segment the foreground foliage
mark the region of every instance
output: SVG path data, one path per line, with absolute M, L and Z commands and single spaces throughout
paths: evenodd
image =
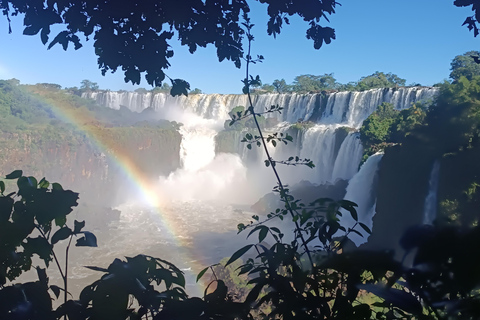
M 429 226 L 420 226 L 409 230 L 400 242 L 406 253 L 403 263 L 394 260 L 391 253 L 355 250 L 350 250 L 344 245 L 349 241 L 343 236 L 338 237 L 336 232 L 357 233 L 356 227 L 345 230 L 339 223 L 338 218 L 347 213 L 356 219 L 355 204 L 345 201 L 335 202 L 325 199 L 306 205 L 293 201 L 301 211 L 298 220 L 309 246 L 318 248 L 313 252 L 314 264 L 310 266 L 304 255 L 298 234 L 292 241 L 283 241 L 284 235 L 280 229 L 262 224 L 255 225 L 249 235 L 257 235 L 257 240 L 234 253 L 224 265 L 228 266 L 250 251 L 255 253 L 242 264 L 236 266 L 234 273 L 247 275 L 248 282 L 233 280 L 235 284 L 244 286 L 240 292 L 237 288 L 228 288 L 226 283 L 233 283 L 228 274 L 218 270 L 202 298 L 190 297 L 185 292 L 185 281 L 182 271 L 167 261 L 157 258 L 141 255 L 123 260 L 115 259 L 107 268 L 90 266 L 86 267 L 104 274 L 98 280 L 85 287 L 76 299 L 68 295 L 68 256 L 71 242 L 76 238 L 76 246 L 96 246 L 96 238 L 92 233 L 83 230 L 85 222 L 74 221 L 73 227 L 68 226 L 67 217 L 77 204 L 78 194 L 65 190 L 58 184 L 23 176 L 20 170 L 6 176 L 7 180 L 17 180 L 18 191 L 5 195 L 5 182 L 0 182 L 0 262 L 0 318 L 5 319 L 153 319 L 246 319 L 252 318 L 279 319 L 474 319 L 480 316 L 480 302 L 476 291 L 480 283 L 480 270 L 470 261 L 480 258 L 480 227 L 461 230 L 452 227 L 440 230 Z M 63 280 L 63 287 L 50 284 L 47 272 L 53 265 L 59 269 Z M 22 274 L 31 270 L 37 273 L 38 281 L 24 282 L 15 280 Z M 57 244 L 66 241 L 66 266 L 61 266 L 58 261 L 60 253 Z M 44 266 L 34 266 L 31 259 L 37 255 Z M 61 299 L 60 307 L 53 308 L 52 300 Z M 288 216 L 284 208 L 276 214 Z M 364 230 L 369 229 L 358 223 Z

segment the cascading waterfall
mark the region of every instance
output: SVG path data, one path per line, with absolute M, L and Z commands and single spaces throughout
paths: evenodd
M 358 127 L 381 103 L 386 102 L 392 103 L 397 110 L 408 108 L 413 103 L 430 100 L 438 93 L 438 89 L 431 87 L 403 87 L 399 88 L 372 89 L 360 92 L 340 92 L 324 94 L 270 94 L 254 95 L 254 105 L 257 112 L 263 112 L 273 104 L 283 108 L 282 113 L 270 113 L 265 116 L 274 117 L 281 121 L 292 123 L 299 121 L 312 121 L 325 124 L 344 124 L 353 127 Z M 207 119 L 224 120 L 228 119 L 228 112 L 236 106 L 247 106 L 247 99 L 245 95 L 193 94 L 188 96 L 172 97 L 168 94 L 162 93 L 112 92 L 85 92 L 82 97 L 94 99 L 101 105 L 118 110 L 122 106 L 136 112 L 141 112 L 146 109 L 150 108 L 159 112 L 176 106 Z
M 435 160 L 432 169 L 430 176 L 429 183 L 429 188 L 427 196 L 425 200 L 424 209 L 424 216 L 423 223 L 428 225 L 432 225 L 436 218 L 437 212 L 437 194 L 439 182 L 440 162 L 437 160 Z
M 358 172 L 349 182 L 344 199 L 355 202 L 358 206 L 357 209 L 358 221 L 372 229 L 373 224 L 372 219 L 375 213 L 375 205 L 376 199 L 375 195 L 376 181 L 376 176 L 383 153 L 377 153 L 367 159 Z M 363 237 L 353 233 L 351 233 L 349 237 L 357 246 L 366 242 L 369 235 L 361 228 L 357 226 L 356 230 L 362 233 Z M 345 228 L 350 228 L 354 226 L 355 222 L 348 211 L 342 211 L 343 215 L 340 222 Z
M 373 89 L 360 92 L 344 92 L 309 94 L 266 94 L 253 96 L 256 112 L 262 112 L 274 105 L 282 108 L 282 113 L 269 113 L 264 115 L 282 122 L 293 123 L 311 121 L 314 125 L 307 125 L 297 133 L 300 141 L 294 150 L 290 147 L 277 147 L 274 153 L 275 160 L 286 160 L 291 155 L 312 160 L 316 166 L 313 170 L 306 167 L 279 167 L 283 180 L 290 185 L 305 179 L 316 184 L 334 183 L 339 179 L 351 180 L 350 189 L 355 185 L 355 179 L 362 154 L 362 148 L 357 131 L 365 119 L 383 102 L 391 102 L 398 111 L 410 107 L 413 103 L 430 100 L 437 94 L 438 89 L 430 87 L 403 87 L 399 88 Z M 206 189 L 213 195 L 219 195 L 218 188 L 211 186 L 202 188 L 191 194 L 185 190 L 196 181 L 217 181 L 214 185 L 222 186 L 221 180 L 235 179 L 246 180 L 245 176 L 256 178 L 250 185 L 250 189 L 259 188 L 256 184 L 266 186 L 251 192 L 263 193 L 268 192 L 275 183 L 269 172 L 263 169 L 265 157 L 261 149 L 254 147 L 259 156 L 251 157 L 252 151 L 246 149 L 246 143 L 239 143 L 235 147 L 239 156 L 215 154 L 213 141 L 216 133 L 222 130 L 224 121 L 229 119 L 228 112 L 235 107 L 247 105 L 247 97 L 242 95 L 198 94 L 173 98 L 167 94 L 138 93 L 132 92 L 92 92 L 83 94 L 108 108 L 118 109 L 122 106 L 141 113 L 144 109 L 155 110 L 159 117 L 185 124 L 181 131 L 183 136 L 182 149 L 182 168 L 162 181 L 169 191 L 176 192 L 173 181 L 184 179 L 182 194 L 193 198 Z M 186 124 L 185 114 L 194 115 L 206 122 L 213 121 L 215 125 L 208 124 L 208 129 L 201 129 L 201 123 L 193 127 Z M 244 162 L 255 162 L 256 169 L 249 163 L 249 173 L 245 174 Z M 379 161 L 376 156 L 362 167 L 368 167 L 372 161 Z M 233 166 L 231 170 L 219 170 L 224 167 Z M 284 126 L 281 130 L 286 131 L 289 126 Z M 245 132 L 239 132 L 239 137 L 243 136 Z
M 336 158 L 335 163 L 332 174 L 335 179 L 339 179 L 350 180 L 354 176 L 358 169 L 362 156 L 363 152 L 363 148 L 360 141 L 359 133 L 355 132 L 350 132 L 344 140 L 341 145 L 340 149 Z

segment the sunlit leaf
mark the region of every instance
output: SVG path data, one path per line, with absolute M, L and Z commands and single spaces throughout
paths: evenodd
M 210 267 L 207 267 L 205 268 L 199 272 L 198 276 L 197 274 L 196 282 L 198 282 L 203 276 L 209 268 Z

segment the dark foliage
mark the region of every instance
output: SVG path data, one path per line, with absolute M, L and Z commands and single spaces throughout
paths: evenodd
M 141 74 L 145 72 L 145 79 L 151 86 L 161 86 L 166 76 L 164 72 L 170 65 L 169 60 L 174 54 L 169 43 L 176 35 L 182 45 L 188 46 L 190 52 L 194 53 L 198 47 L 205 47 L 209 44 L 215 45 L 219 61 L 230 60 L 239 68 L 244 52 L 242 41 L 245 34 L 239 19 L 251 10 L 245 0 L 228 1 L 224 0 L 205 1 L 195 0 L 134 1 L 127 0 L 118 1 L 88 1 L 82 0 L 66 1 L 36 1 L 6 0 L 0 2 L 0 8 L 8 20 L 14 15 L 24 15 L 25 35 L 40 35 L 41 41 L 50 48 L 58 43 L 66 50 L 71 43 L 76 50 L 83 46 L 80 36 L 93 39 L 99 67 L 103 75 L 109 71 L 114 72 L 120 69 L 124 72 L 126 82 L 140 83 Z M 314 48 L 319 49 L 323 43 L 329 44 L 335 37 L 334 29 L 318 25 L 320 19 L 334 13 L 337 2 L 330 0 L 284 1 L 259 0 L 267 5 L 267 13 L 270 18 L 267 27 L 268 34 L 275 36 L 280 33 L 283 25 L 289 23 L 288 16 L 299 15 L 310 24 L 305 36 L 314 42 Z M 55 24 L 63 24 L 63 30 L 51 37 L 51 27 Z M 172 86 L 179 85 L 178 80 L 172 80 Z M 184 89 L 179 89 L 178 94 L 182 94 Z

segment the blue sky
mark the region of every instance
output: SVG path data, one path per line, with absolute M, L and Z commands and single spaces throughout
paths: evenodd
M 472 33 L 461 25 L 467 16 L 472 14 L 471 9 L 454 7 L 452 0 L 338 0 L 342 5 L 337 8 L 337 13 L 329 18 L 331 23 L 324 23 L 336 29 L 337 39 L 318 50 L 314 50 L 312 41 L 305 38 L 306 23 L 297 17 L 291 18 L 291 25 L 285 27 L 276 39 L 266 35 L 266 7 L 258 2 L 252 2 L 252 21 L 255 25 L 253 32 L 256 39 L 253 45 L 253 54 L 262 54 L 265 58 L 264 63 L 253 66 L 252 74 L 259 74 L 264 84 L 283 78 L 290 84 L 297 75 L 333 73 L 339 82 L 355 81 L 376 71 L 392 72 L 407 80 L 407 84 L 416 83 L 431 85 L 448 78 L 451 60 L 457 55 L 473 50 L 480 50 L 480 37 L 474 38 Z M 9 34 L 6 19 L 0 16 L 0 38 L 2 42 L 0 53 L 0 79 L 18 78 L 22 83 L 32 84 L 42 82 L 56 83 L 66 87 L 79 86 L 81 80 L 88 79 L 98 83 L 102 89 L 120 90 L 133 90 L 139 87 L 150 88 L 143 79 L 141 86 L 133 86 L 124 82 L 122 72 L 102 76 L 97 66 L 91 41 L 84 43 L 84 47 L 77 51 L 72 48 L 65 52 L 59 45 L 48 51 L 37 36 L 22 36 L 21 19 L 13 19 L 13 34 Z M 192 89 L 196 87 L 207 93 L 240 93 L 245 70 L 237 70 L 233 63 L 226 61 L 219 63 L 213 47 L 199 50 L 192 56 L 185 47 L 174 45 L 175 55 L 171 62 L 172 66 L 166 71 L 171 78 L 183 78 L 190 82 Z

